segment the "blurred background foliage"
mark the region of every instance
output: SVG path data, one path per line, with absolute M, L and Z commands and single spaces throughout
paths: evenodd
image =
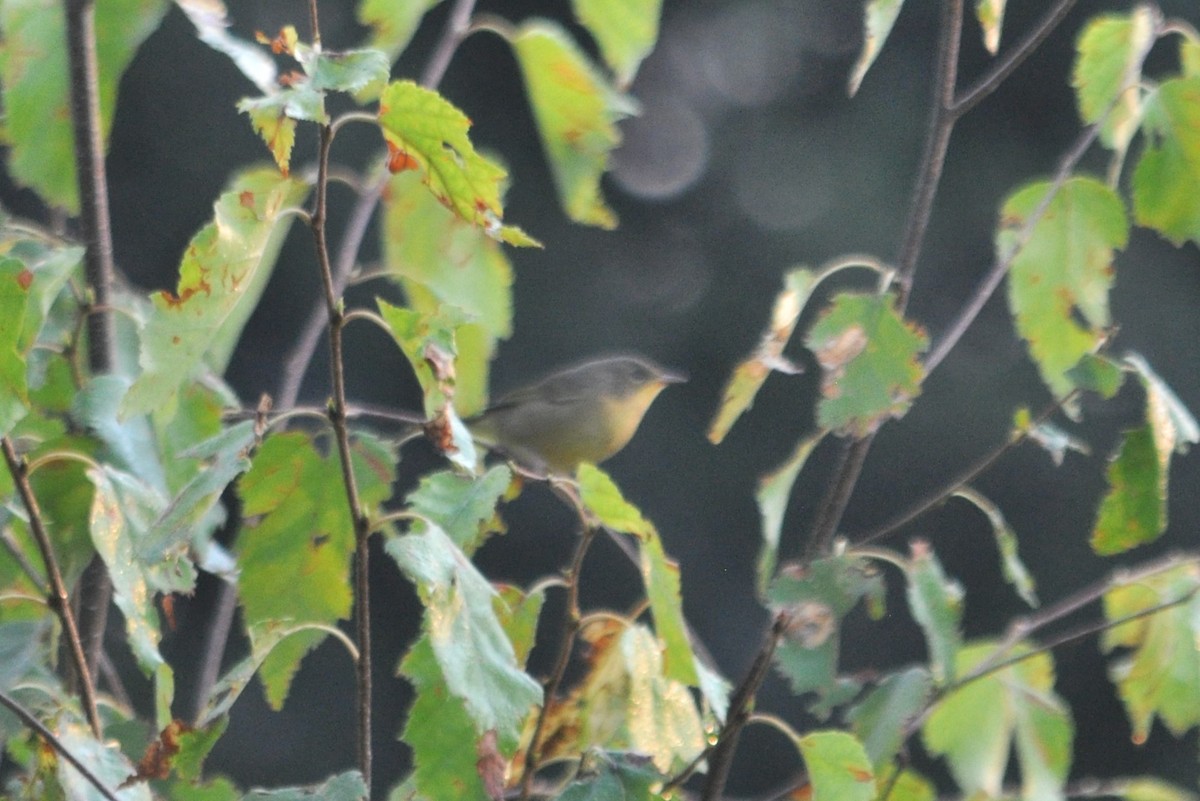
M 514 331 L 493 364 L 493 388 L 502 392 L 562 363 L 605 352 L 635 350 L 689 373 L 691 382 L 663 394 L 632 444 L 607 466 L 626 494 L 656 522 L 669 552 L 681 562 L 685 612 L 722 671 L 736 680 L 745 669 L 768 616 L 753 595 L 760 520 L 753 499 L 757 477 L 778 465 L 812 424 L 818 371 L 797 342 L 787 354 L 811 369 L 799 376 L 774 375 L 721 447 L 703 436 L 731 368 L 756 344 L 786 270 L 854 251 L 894 257 L 927 122 L 938 4 L 910 2 L 855 99 L 846 97 L 846 77 L 861 47 L 862 7 L 858 0 L 666 0 L 660 40 L 630 88 L 642 112 L 620 125 L 624 138 L 603 189 L 621 224 L 612 233 L 571 224 L 559 209 L 510 48 L 493 36 L 471 36 L 459 50 L 439 90 L 473 119 L 472 140 L 506 162 L 512 175 L 505 218 L 544 242 L 545 250 L 509 250 L 516 271 Z M 200 43 L 185 16 L 175 7 L 138 52 L 121 84 L 108 161 L 117 263 L 132 283 L 147 289 L 173 287 L 180 255 L 234 169 L 267 159 L 261 143 L 234 105 L 253 88 L 225 57 Z M 957 127 L 908 314 L 936 337 L 991 263 L 997 208 L 1014 186 L 1049 174 L 1080 126 L 1069 79 L 1075 36 L 1086 18 L 1121 3 L 1081 3 L 1042 49 Z M 908 416 L 882 429 L 842 526 L 848 533 L 868 529 L 944 482 L 1007 435 L 1016 407 L 1040 408 L 1048 399 L 998 297 L 929 382 Z M 975 484 L 1005 511 L 1046 603 L 1114 567 L 1092 556 L 1087 541 L 1116 434 L 1141 414 L 1133 382 L 1116 402 L 1090 407 L 1075 433 L 1091 444 L 1091 456 L 1069 455 L 1061 468 L 1035 447 L 1018 448 Z M 268 714 L 259 693 L 247 693 L 207 766 L 247 785 L 317 781 L 353 762 L 352 737 L 329 741 L 329 732 L 353 730 L 353 672 L 341 649 L 329 642 L 304 663 L 283 713 Z M 1200 379 L 1194 344 L 1200 340 L 1200 253 L 1138 231 L 1119 260 L 1113 304 L 1122 346 L 1142 352 L 1191 409 L 1200 409 Z M 1158 728 L 1137 748 L 1094 645 L 1085 642 L 1057 652 L 1059 688 L 1077 716 L 1077 776 L 1150 772 L 1195 787 L 1196 732 L 1179 742 Z M 280 364 L 319 290 L 308 232 L 296 225 L 227 375 L 247 405 L 278 386 Z M 953 501 L 890 538 L 928 537 L 949 573 L 967 585 L 966 636 L 996 632 L 1026 608 L 1000 577 L 988 522 L 967 504 Z M 376 559 L 377 773 L 385 787 L 407 769 L 407 750 L 394 739 L 411 696 L 393 669 L 420 622 L 416 598 L 389 560 Z M 488 541 L 476 561 L 494 579 L 522 582 L 555 571 L 571 552 L 576 522 L 544 488 L 534 487 L 505 511 L 508 535 Z M 371 326 L 348 330 L 348 383 L 352 400 L 417 410 L 421 395 L 399 351 Z M 853 614 L 847 623 L 843 670 L 883 668 L 922 658 L 922 638 L 894 601 L 882 626 Z M 748 729 L 729 790 L 735 796 L 764 791 L 789 776 L 796 762 L 790 745 L 767 729 Z M 204 583 L 162 645 L 186 702 L 214 587 Z M 1136 555 L 1200 540 L 1199 464 L 1195 453 L 1173 463 L 1170 537 Z M 589 558 L 582 599 L 587 606 L 628 604 L 638 593 L 636 572 L 614 548 L 601 546 Z M 836 447 L 824 446 L 802 474 L 785 522 L 783 555 L 795 554 L 818 503 Z M 229 12 L 241 37 L 306 23 L 304 6 L 291 0 L 229 0 Z M 355 47 L 366 38 L 349 2 L 321 3 L 322 35 L 327 49 Z M 375 128 L 349 125 L 333 147 L 337 163 L 359 170 L 381 149 Z M 447 9 L 431 11 L 392 75 L 415 78 L 427 59 Z M 518 21 L 535 14 L 571 23 L 564 2 L 480 2 L 480 10 Z M 1038 0 L 1009 0 L 1001 49 L 1043 11 Z M 760 696 L 759 706 L 804 722 L 782 679 L 773 677 Z M 407 484 L 439 461 L 426 445 L 407 446 L 400 473 Z M 967 82 L 989 62 L 978 35 L 969 32 L 959 75 Z M 319 349 L 301 399 L 322 404 L 326 391 L 326 352 Z M 4 177 L 3 201 L 14 212 L 40 216 L 38 201 Z M 312 166 L 316 136 L 311 126 L 300 130 L 292 162 L 294 172 Z M 329 200 L 334 242 L 354 197 L 335 184 Z M 1200 24 L 1195 0 L 1163 0 L 1162 11 Z M 378 284 L 351 289 L 348 305 L 372 305 Z M 378 260 L 378 235 L 368 234 L 362 262 Z M 544 646 L 533 653 L 534 675 L 552 651 Z M 1083 165 L 1102 173 L 1102 153 Z M 1161 45 L 1149 62 L 1174 57 Z

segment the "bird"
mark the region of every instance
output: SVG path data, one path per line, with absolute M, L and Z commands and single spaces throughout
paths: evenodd
M 535 383 L 506 394 L 474 418 L 465 421 L 473 437 L 484 446 L 500 451 L 521 466 L 540 475 L 573 476 L 581 463 L 599 464 L 619 452 L 632 438 L 652 402 L 667 385 L 687 381 L 685 376 L 637 355 L 617 355 L 594 359 L 553 372 Z

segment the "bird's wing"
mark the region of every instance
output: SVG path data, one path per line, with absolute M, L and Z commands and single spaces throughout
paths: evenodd
M 513 407 L 525 403 L 536 401 L 553 405 L 561 405 L 575 402 L 587 395 L 586 378 L 575 371 L 571 371 L 551 376 L 531 386 L 515 390 L 501 397 L 488 407 L 484 413 Z

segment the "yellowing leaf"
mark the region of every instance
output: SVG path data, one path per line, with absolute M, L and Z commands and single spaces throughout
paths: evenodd
M 1187 240 L 1200 242 L 1200 194 L 1194 190 L 1200 183 L 1200 77 L 1168 80 L 1147 97 L 1143 125 L 1147 146 L 1133 174 L 1133 201 L 1136 222 L 1157 230 L 1178 246 Z
M 982 29 L 985 48 L 993 55 L 998 53 L 1004 15 L 1006 0 L 976 0 L 976 17 Z
M 1106 631 L 1101 640 L 1102 648 L 1109 653 L 1120 648 L 1119 658 L 1110 666 L 1110 675 L 1116 683 L 1132 725 L 1135 742 L 1145 742 L 1156 715 L 1178 737 L 1200 724 L 1200 651 L 1196 646 L 1200 633 L 1200 571 L 1193 560 L 1168 571 L 1136 580 L 1113 589 L 1104 596 L 1105 617 L 1110 621 L 1120 620 L 1172 601 L 1183 600 L 1180 604 L 1124 623 Z
M 438 4 L 441 0 L 360 0 L 356 14 L 359 22 L 372 28 L 370 47 L 381 50 L 387 55 L 388 61 L 393 61 L 407 46 L 426 12 Z
M 1025 246 L 1013 257 L 1008 286 L 1009 303 L 1019 334 L 1024 338 L 1045 383 L 1056 397 L 1063 397 L 1076 387 L 1067 373 L 1106 339 L 1109 319 L 1108 295 L 1114 276 L 1114 250 L 1124 247 L 1129 233 L 1123 203 L 1111 189 L 1093 178 L 1077 177 L 1066 180 L 1034 227 Z M 1034 211 L 1041 205 L 1051 185 L 1040 181 L 1020 189 L 1004 203 L 996 236 L 996 249 L 1000 259 L 1009 256 Z
M 505 241 L 519 240 L 523 235 L 516 229 L 501 225 L 503 214 L 500 192 L 507 171 L 477 153 L 468 136 L 471 122 L 463 113 L 436 92 L 421 87 L 410 81 L 398 81 L 387 86 L 379 101 L 379 123 L 391 150 L 402 153 L 422 171 L 422 180 L 436 198 L 466 221 Z
M 850 75 L 848 85 L 848 93 L 851 97 L 856 94 L 867 72 L 882 48 L 903 5 L 903 0 L 869 0 L 864 9 L 864 31 L 862 51 Z
M 824 276 L 805 269 L 796 269 L 785 275 L 784 288 L 776 298 L 769 326 L 756 350 L 735 368 L 726 385 L 721 403 L 708 431 L 708 440 L 714 444 L 719 444 L 739 417 L 752 406 L 754 397 L 771 372 L 775 370 L 787 373 L 796 373 L 800 370 L 781 355 L 791 337 L 799 317 L 815 287 Z
M 631 100 L 610 87 L 596 71 L 566 32 L 556 24 L 545 19 L 521 25 L 511 42 L 523 74 L 533 112 L 563 208 L 573 221 L 608 229 L 616 226 L 616 217 L 605 203 L 600 191 L 600 178 L 606 167 L 609 154 L 621 141 L 615 122 L 635 112 Z
M 762 520 L 761 528 L 763 543 L 757 567 L 758 589 L 760 594 L 764 593 L 774 575 L 784 519 L 795 480 L 815 447 L 820 443 L 826 432 L 822 431 L 806 437 L 799 442 L 790 457 L 779 467 L 770 473 L 760 477 L 755 497 Z
M 214 205 L 214 220 L 194 236 L 181 261 L 179 282 L 175 292 L 163 291 L 152 296 L 154 308 L 141 333 L 140 365 L 143 371 L 124 399 L 121 414 L 126 417 L 162 408 L 170 402 L 183 382 L 195 372 L 206 358 L 215 369 L 223 370 L 244 325 L 262 293 L 286 231 L 277 223 L 290 221 L 291 217 L 283 214 L 303 198 L 307 185 L 284 178 L 271 169 L 259 169 L 240 175 Z
M 822 427 L 860 438 L 874 431 L 886 420 L 903 416 L 920 390 L 922 370 L 917 358 L 927 344 L 927 337 L 919 327 L 903 319 L 895 310 L 891 295 L 838 294 L 809 332 L 805 342 L 822 368 L 821 398 L 818 407 L 818 424 Z
M 619 86 L 629 86 L 640 64 L 653 48 L 658 36 L 662 0 L 571 0 L 575 15 L 596 40 L 603 58 L 616 75 Z
M 1128 14 L 1099 15 L 1090 20 L 1080 36 L 1077 46 L 1077 56 L 1072 75 L 1072 84 L 1076 91 L 1081 116 L 1086 123 L 1102 122 L 1101 139 L 1109 147 L 1123 154 L 1137 128 L 1142 113 L 1142 90 L 1139 85 L 1143 62 L 1156 37 L 1155 24 L 1156 13 L 1147 5 L 1140 5 Z

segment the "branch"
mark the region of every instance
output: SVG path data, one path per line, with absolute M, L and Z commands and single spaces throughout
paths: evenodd
M 1076 0 L 1059 0 L 1053 6 L 1047 9 L 1041 18 L 1004 57 L 994 63 L 990 70 L 982 76 L 951 103 L 950 110 L 958 117 L 963 116 L 998 88 L 1048 37 L 1065 18 L 1075 4 Z
M 1020 254 L 1032 236 L 1035 226 L 1042 220 L 1054 198 L 1070 176 L 1075 167 L 1100 133 L 1100 124 L 1094 124 L 1084 129 L 1060 162 L 1050 187 L 1045 196 L 1031 214 L 1018 234 L 1015 244 L 1004 257 L 996 261 L 975 292 L 925 360 L 924 368 L 926 377 L 936 368 L 969 328 L 1007 274 L 1016 256 Z
M 6 693 L 0 690 L 0 704 L 7 708 L 15 715 L 28 727 L 34 731 L 42 738 L 89 782 L 102 796 L 110 801 L 120 801 L 115 792 L 106 786 L 102 780 L 68 750 L 60 739 L 32 714 Z
M 374 171 L 375 177 L 368 180 L 350 214 L 335 261 L 334 286 L 338 297 L 345 290 L 356 262 L 365 234 L 389 178 L 381 159 Z M 319 299 L 305 322 L 285 362 L 284 375 L 277 394 L 277 403 L 280 408 L 288 409 L 295 405 L 305 375 L 327 322 L 324 303 Z M 422 86 L 433 89 L 441 82 L 452 56 L 469 31 L 469 22 L 476 0 L 456 0 L 439 41 L 421 78 Z
M 0 438 L 0 446 L 9 470 L 29 517 L 29 528 L 40 550 L 50 587 L 48 602 L 60 621 L 72 660 L 79 679 L 80 700 L 91 729 L 97 738 L 102 737 L 102 729 L 96 705 L 94 685 L 66 588 L 41 512 L 29 480 L 27 464 L 17 454 L 8 436 Z
M 750 707 L 769 670 L 775 650 L 789 623 L 787 613 L 778 613 L 775 618 L 749 670 L 731 697 L 728 711 L 716 743 L 712 746 L 706 781 L 701 793 L 701 801 L 718 801 L 722 796 L 742 729 L 750 718 Z
M 98 84 L 98 70 L 94 24 L 94 0 L 66 0 L 66 44 L 69 66 L 70 111 L 74 142 L 74 159 L 81 215 L 80 222 L 86 247 L 84 258 L 85 277 L 91 292 L 90 305 L 110 309 L 115 276 Z M 81 582 L 80 605 L 83 616 L 83 636 L 89 669 L 95 669 L 103 641 L 112 589 L 111 580 L 102 561 L 95 557 L 88 566 Z M 113 317 L 108 311 L 86 314 L 89 368 L 94 376 L 111 372 L 115 361 L 115 339 Z
M 579 540 L 563 581 L 567 589 L 567 600 L 564 615 L 563 633 L 552 671 L 543 686 L 543 700 L 525 756 L 519 799 L 525 801 L 530 798 L 540 758 L 541 739 L 551 705 L 563 681 L 576 638 L 581 628 L 582 617 L 579 606 L 579 581 L 584 559 L 599 530 L 597 526 L 589 524 L 586 513 L 575 494 L 568 489 L 563 489 L 559 493 L 568 499 L 579 515 L 583 525 Z
M 1004 442 L 978 460 L 945 486 L 921 500 L 886 523 L 865 534 L 850 538 L 856 548 L 878 540 L 899 529 L 943 503 L 962 487 L 972 481 L 991 467 L 1012 449 L 1026 440 L 1034 429 L 1045 422 L 1057 411 L 1079 394 L 1077 389 L 1051 404 L 1032 420 L 1027 428 L 1017 431 Z

